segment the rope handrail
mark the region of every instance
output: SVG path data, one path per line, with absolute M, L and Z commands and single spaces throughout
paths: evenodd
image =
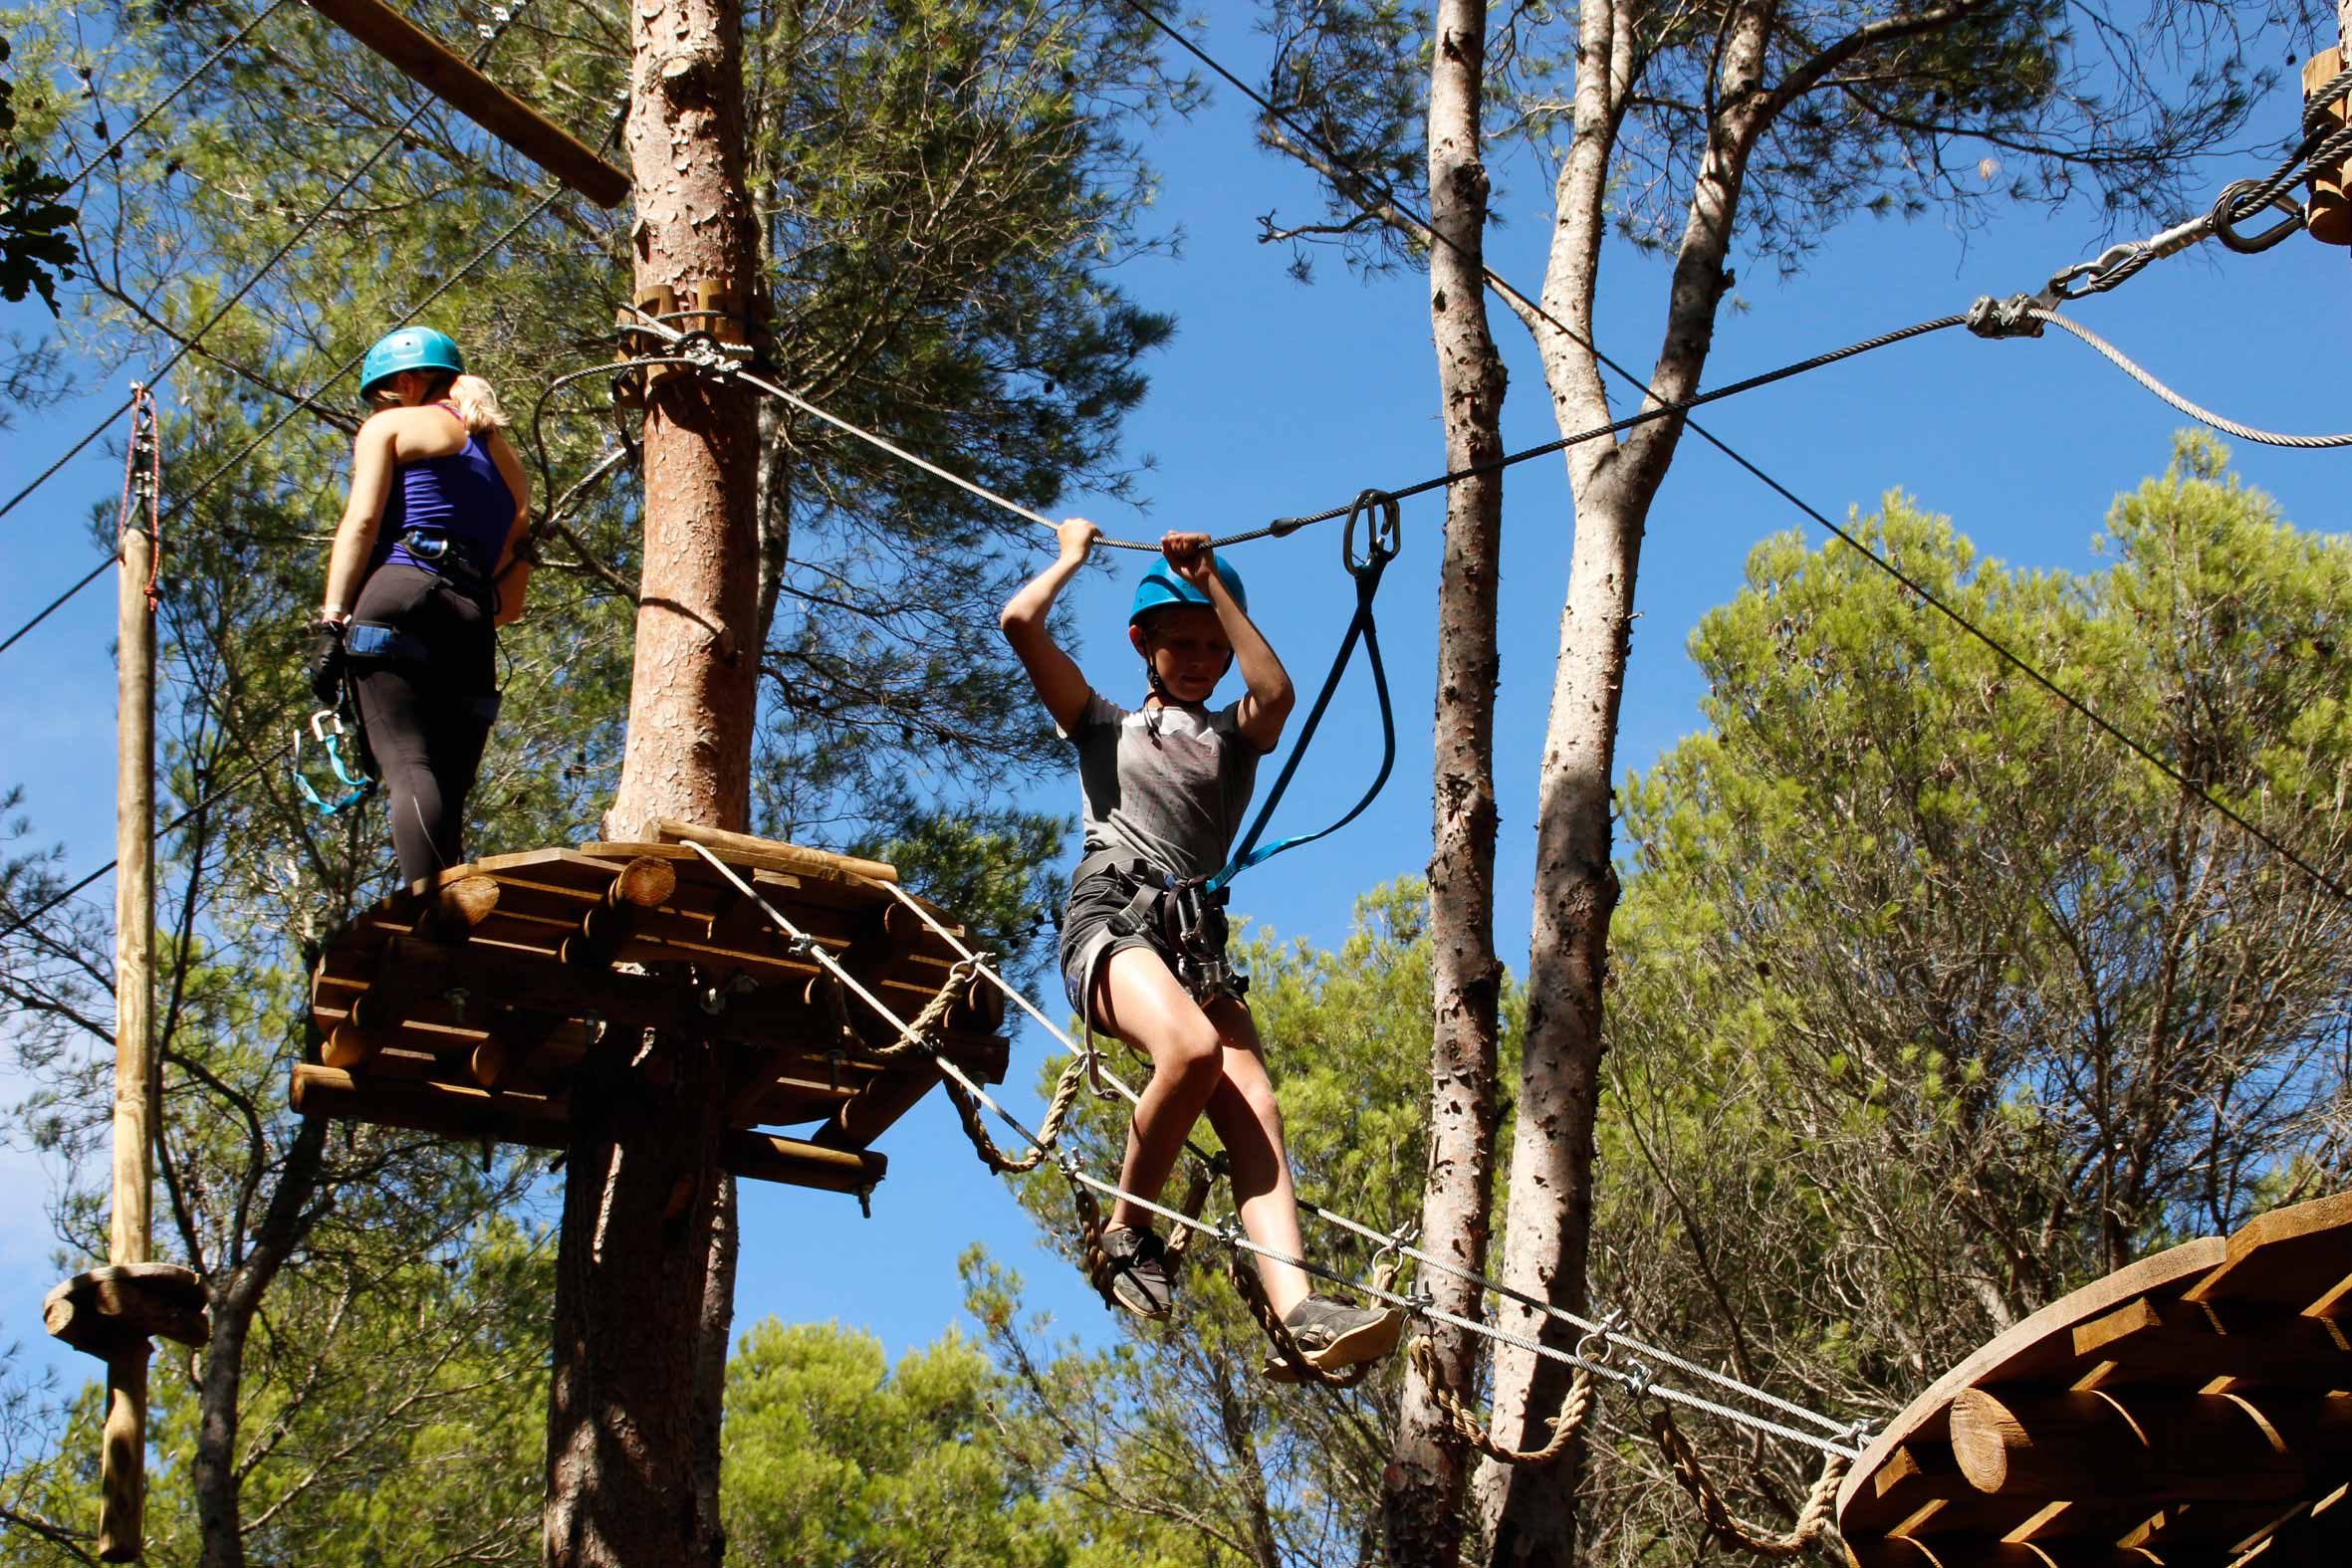
M 1446 1311 L 1421 1294 L 1408 1295 L 1342 1274 L 1312 1259 L 1294 1256 L 1250 1238 L 1233 1223 L 1213 1225 L 1121 1188 L 1081 1168 L 1063 1152 L 1053 1157 L 1067 1180 L 1218 1240 L 1230 1247 L 1281 1263 L 1421 1318 L 1441 1322 L 1620 1384 L 1639 1395 L 1714 1416 L 1757 1431 L 1851 1459 L 1860 1456 L 1847 1427 L 1845 1439 L 1823 1438 L 1656 1381 L 1652 1369 L 1619 1367 Z M 706 846 L 687 844 L 776 925 L 797 952 L 825 971 L 894 1029 L 904 1032 L 907 1022 L 860 982 L 822 945 Z M 1047 1148 L 1042 1139 L 942 1052 L 933 1054 L 935 1067 L 1037 1149 Z
M 1604 1346 L 1620 1347 L 1637 1358 L 1646 1358 L 1801 1420 L 1842 1438 L 1852 1434 L 1855 1426 L 1819 1414 L 1736 1378 L 1621 1331 L 1613 1319 L 1594 1320 L 1414 1246 L 1407 1236 L 1383 1232 L 1301 1196 L 1296 1199 L 1300 1211 L 1428 1267 L 1571 1326 Z M 1065 1049 L 1080 1058 L 1080 1068 L 1100 1053 L 1080 1045 L 917 900 L 894 884 L 875 883 L 910 910 L 932 933 L 948 943 L 962 958 L 976 963 L 978 973 L 1041 1025 Z M 1138 1091 L 1106 1067 L 1100 1077 L 1132 1106 L 1140 1101 Z

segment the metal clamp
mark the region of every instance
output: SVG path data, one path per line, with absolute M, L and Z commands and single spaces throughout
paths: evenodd
M 1608 1362 L 1612 1353 L 1612 1334 L 1622 1326 L 1624 1315 L 1621 1309 L 1609 1311 L 1594 1328 L 1582 1336 L 1577 1342 L 1574 1353 L 1580 1358 L 1603 1364 Z
M 1631 1359 L 1625 1385 L 1629 1395 L 1637 1402 L 1645 1400 L 1648 1396 L 1655 1378 L 1655 1369 L 1648 1364 L 1637 1359 Z
M 2241 213 L 2237 209 L 2238 200 L 2264 186 L 2263 180 L 2237 180 L 2225 188 L 2205 222 L 2209 232 L 2229 249 L 2241 254 L 2258 254 L 2278 245 L 2306 226 L 2306 216 L 2301 206 L 2283 193 L 2275 194 L 2262 206 Z M 2270 227 L 2253 236 L 2240 233 L 2235 224 L 2266 208 L 2277 210 L 2284 215 Z
M 1368 488 L 1359 493 L 1350 507 L 1342 538 L 1343 562 L 1350 573 L 1359 577 L 1395 557 L 1401 545 L 1400 505 L 1396 498 L 1380 490 Z M 1359 560 L 1355 553 L 1356 521 L 1368 516 L 1364 557 Z
M 1988 338 L 2040 337 L 2045 326 L 2031 313 L 2045 307 L 2040 297 L 2018 294 L 2001 301 L 1989 296 L 1979 298 L 1967 313 L 1966 325 L 1973 334 Z

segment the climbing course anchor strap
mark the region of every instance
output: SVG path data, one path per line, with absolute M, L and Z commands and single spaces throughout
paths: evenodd
M 1392 704 L 1378 645 L 1373 604 L 1383 573 L 1401 545 L 1398 499 L 1374 488 L 1361 491 L 1348 513 L 1341 545 L 1343 562 L 1356 583 L 1357 605 L 1331 666 L 1290 756 L 1257 814 L 1227 864 L 1208 880 L 1208 890 L 1221 898 L 1234 876 L 1283 852 L 1331 834 L 1360 816 L 1385 785 L 1396 759 L 1396 738 Z M 1337 820 L 1316 831 L 1284 838 L 1262 848 L 1256 847 L 1308 748 L 1360 639 L 1364 646 L 1380 710 L 1383 734 L 1383 757 L 1374 781 L 1359 800 Z M 1354 549 L 1358 519 L 1366 522 L 1364 553 L 1359 560 Z
M 364 769 L 354 776 L 344 755 L 341 745 L 347 733 L 342 716 L 335 708 L 323 708 L 311 715 L 308 725 L 316 751 L 323 752 L 342 792 L 332 798 L 320 791 L 313 784 L 305 768 L 303 754 L 303 726 L 297 724 L 293 754 L 293 775 L 300 793 L 324 816 L 334 816 L 364 799 L 375 788 L 375 781 Z

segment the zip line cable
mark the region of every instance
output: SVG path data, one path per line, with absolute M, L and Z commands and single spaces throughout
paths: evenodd
M 2208 410 L 2173 390 L 2093 331 L 2054 311 L 2036 307 L 2027 313 L 2033 321 L 2059 327 L 2091 346 L 2125 373 L 2163 401 L 2200 422 L 2231 435 L 2259 444 L 2290 449 L 2314 450 L 2352 447 L 2352 434 L 2314 435 L 2281 434 L 2247 426 Z
M 1850 1460 L 1861 1455 L 1853 1425 L 1838 1427 L 1840 1438 L 1824 1438 L 1687 1391 L 1656 1383 L 1648 1368 L 1625 1368 L 1578 1353 L 1563 1351 L 1501 1328 L 1440 1309 L 1423 1296 L 1403 1294 L 1372 1283 L 1355 1280 L 1310 1259 L 1294 1256 L 1249 1238 L 1232 1223 L 1214 1225 L 1130 1193 L 1078 1167 L 1072 1158 L 1062 1153 L 1055 1159 L 1065 1178 L 1103 1196 L 1133 1205 L 1236 1249 L 1285 1264 L 1419 1317 L 1445 1323 L 1622 1384 L 1638 1395 L 1693 1409 Z M 817 964 L 904 1037 L 920 1038 L 900 1016 L 836 961 L 833 956 L 705 846 L 688 846 L 766 914 L 800 954 Z M 932 1048 L 929 1056 L 936 1067 L 1038 1149 L 1049 1146 L 943 1053 Z M 996 984 L 1015 996 L 1000 978 Z
M 306 217 L 261 267 L 194 333 L 182 340 L 162 363 L 143 377 L 144 385 L 154 386 L 191 351 L 324 220 L 376 164 L 401 145 L 405 132 L 439 102 L 427 95 L 368 157 L 358 164 L 316 210 Z M 0 507 L 2 519 L 106 430 L 131 404 L 126 399 L 63 456 Z M 525 8 L 521 2 L 504 11 L 471 62 L 478 68 Z M 194 492 L 199 495 L 218 475 L 218 471 Z
M 4 652 L 41 624 L 52 614 L 98 579 L 120 559 L 118 551 L 104 559 L 86 575 L 54 598 L 44 607 L 0 643 L 0 654 Z
M 118 153 L 139 131 L 234 49 L 288 4 L 292 0 L 273 0 L 266 9 L 256 14 L 154 102 L 119 135 L 89 158 L 79 170 L 68 179 L 61 195 L 77 186 L 104 161 Z
M 2009 665 L 2141 758 L 2188 794 L 2234 824 L 2341 901 L 2352 904 L 2352 890 L 2226 804 L 1982 628 L 1758 465 L 1693 419 L 1685 426 Z M 1646 394 L 1648 384 L 1510 284 L 1399 197 L 1388 184 L 1357 169 L 1311 129 L 1284 112 L 1187 37 L 1144 0 L 1118 0 L 1314 148 L 1363 189 L 1378 193 L 1380 200 L 1422 234 L 1479 266 L 1488 285 L 1517 307 L 1535 316 L 1592 353 L 1598 362 Z M 2341 140 L 2352 148 L 2352 126 L 2315 144 L 2308 134 L 2303 145 L 2324 152 Z M 2273 175 L 2260 189 L 2292 183 L 2291 167 Z M 1381 215 L 1359 197 L 1341 190 L 1371 217 Z M 2352 85 L 2352 67 L 2330 85 Z

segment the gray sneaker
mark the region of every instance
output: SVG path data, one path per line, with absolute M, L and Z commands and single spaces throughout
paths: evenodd
M 1393 1351 L 1400 1339 L 1405 1316 L 1401 1309 L 1356 1308 L 1332 1296 L 1312 1294 L 1293 1308 L 1283 1321 L 1308 1362 L 1320 1371 L 1333 1372 L 1382 1357 Z M 1296 1381 L 1288 1364 L 1277 1358 L 1266 1369 L 1266 1376 L 1276 1381 Z
M 1136 1316 L 1150 1320 L 1166 1319 L 1171 1311 L 1173 1291 L 1163 1239 L 1149 1227 L 1129 1227 L 1105 1232 L 1100 1243 L 1112 1266 L 1109 1281 L 1110 1294 L 1118 1306 Z

